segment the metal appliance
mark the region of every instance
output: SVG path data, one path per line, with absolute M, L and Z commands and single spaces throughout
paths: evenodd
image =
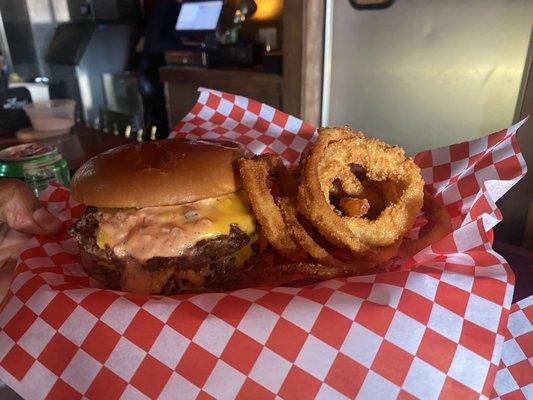
M 137 77 L 128 72 L 115 74 L 109 73 L 103 73 L 103 84 L 105 99 L 105 104 L 100 110 L 100 121 L 104 130 L 124 132 L 129 125 L 134 132 L 144 129 L 143 108 L 142 99 L 138 90 L 138 81 Z
M 142 3 L 138 0 L 67 0 L 70 17 L 71 21 L 80 21 L 84 20 L 97 21 L 108 21 L 137 22 L 142 18 L 140 4 Z
M 101 72 L 118 72 L 124 69 L 128 51 L 131 47 L 133 24 L 141 19 L 141 1 L 135 0 L 0 0 L 0 47 L 10 70 L 17 72 L 25 81 L 31 81 L 37 77 L 48 77 L 52 83 L 56 78 L 63 89 L 54 97 L 69 96 L 79 101 L 82 106 L 80 115 L 86 120 L 94 119 L 103 103 L 103 91 L 101 81 Z M 61 45 L 67 45 L 63 55 Z M 90 74 L 86 74 L 87 68 L 92 68 Z M 47 64 L 48 56 L 51 64 Z M 100 68 L 105 63 L 104 69 Z
M 10 70 L 15 71 L 26 80 L 32 80 L 36 77 L 45 77 L 49 75 L 48 67 L 44 59 L 48 47 L 58 24 L 71 21 L 111 21 L 132 22 L 140 21 L 142 17 L 140 0 L 0 0 L 0 49 L 6 58 Z
M 77 22 L 62 24 L 58 26 L 45 58 L 51 71 L 50 80 L 55 87 L 55 97 L 66 97 L 75 99 L 80 106 L 79 117 L 88 123 L 99 117 L 100 109 L 105 103 L 102 77 L 103 73 L 119 73 L 126 69 L 132 41 L 135 31 L 135 26 L 131 24 L 113 23 Z
M 44 57 L 49 42 L 58 23 L 69 21 L 69 13 L 66 1 L 53 0 L 49 1 L 35 0 L 0 0 L 0 40 L 3 53 L 7 60 L 9 70 L 18 73 L 24 80 L 32 80 L 36 77 L 48 76 L 48 71 Z

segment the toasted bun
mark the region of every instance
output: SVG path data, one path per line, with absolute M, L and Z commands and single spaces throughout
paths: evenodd
M 181 204 L 232 193 L 241 188 L 241 182 L 235 168 L 235 160 L 245 154 L 243 148 L 236 143 L 224 141 L 213 141 L 160 140 L 152 142 L 134 143 L 118 147 L 101 154 L 87 161 L 74 175 L 71 184 L 71 192 L 74 199 L 87 205 L 104 208 L 115 208 L 161 206 Z

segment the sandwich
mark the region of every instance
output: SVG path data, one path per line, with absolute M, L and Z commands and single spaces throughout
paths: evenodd
M 79 245 L 82 264 L 89 276 L 104 283 L 108 288 L 138 293 L 161 294 L 215 290 L 226 287 L 257 262 L 266 246 L 261 237 L 248 197 L 242 186 L 238 171 L 237 160 L 246 154 L 240 144 L 224 141 L 163 140 L 124 145 L 96 156 L 83 165 L 74 175 L 71 184 L 72 197 L 87 207 L 71 229 L 71 233 Z

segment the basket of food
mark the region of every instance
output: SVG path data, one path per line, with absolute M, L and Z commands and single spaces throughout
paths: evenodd
M 243 97 L 201 88 L 198 102 L 167 140 L 126 145 L 91 159 L 73 178 L 71 190 L 51 185 L 40 198 L 64 223 L 64 230 L 56 237 L 34 237 L 22 252 L 0 315 L 0 378 L 26 398 L 286 398 L 466 398 L 491 397 L 501 356 L 513 290 L 513 276 L 505 260 L 492 249 L 492 229 L 502 217 L 494 203 L 525 174 L 526 167 L 514 135 L 522 123 L 479 139 L 423 152 L 410 159 L 402 149 L 346 127 L 318 129 L 271 107 Z

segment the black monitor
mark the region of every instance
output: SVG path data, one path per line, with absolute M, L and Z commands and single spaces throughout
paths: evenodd
M 181 35 L 198 35 L 198 34 L 214 32 L 216 30 L 223 6 L 223 0 L 211 0 L 207 1 L 183 2 L 175 25 L 176 32 Z

